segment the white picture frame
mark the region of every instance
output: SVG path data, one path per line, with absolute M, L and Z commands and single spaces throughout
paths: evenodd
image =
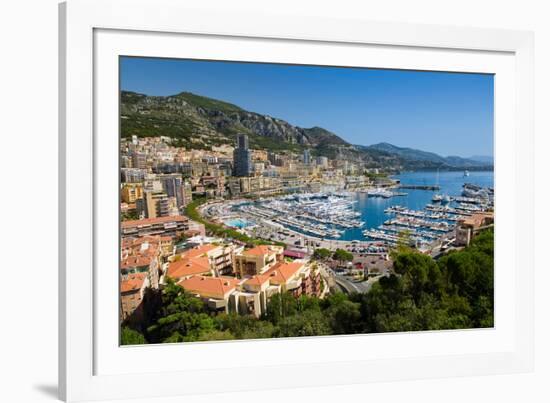
M 534 184 L 533 153 L 533 36 L 530 32 L 311 18 L 292 18 L 274 15 L 218 13 L 194 10 L 171 0 L 72 0 L 60 5 L 60 130 L 59 153 L 60 158 L 59 387 L 61 398 L 68 401 L 164 396 L 308 386 L 332 385 L 419 378 L 525 372 L 533 369 L 533 219 Z M 118 265 L 117 232 L 102 230 L 112 227 L 117 199 L 108 177 L 116 178 L 118 131 L 112 128 L 118 116 L 116 56 L 130 53 L 138 56 L 195 57 L 256 61 L 303 62 L 333 64 L 329 54 L 339 56 L 345 65 L 414 69 L 489 72 L 496 74 L 495 96 L 496 168 L 496 191 L 499 198 L 496 240 L 496 326 L 489 331 L 475 330 L 207 343 L 119 348 L 112 308 L 118 302 L 112 298 L 117 283 L 109 283 L 109 265 Z M 396 346 L 392 352 L 368 350 L 371 339 Z M 241 358 L 226 366 L 213 359 L 225 353 Z M 336 345 L 357 353 L 342 359 L 332 353 Z M 285 350 L 288 354 L 261 355 L 275 348 Z M 314 358 L 310 352 L 321 349 L 327 353 Z M 169 361 L 166 357 L 187 357 Z M 247 370 L 246 378 L 238 373 Z

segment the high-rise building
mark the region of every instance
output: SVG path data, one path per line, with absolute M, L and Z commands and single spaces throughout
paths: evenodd
M 242 134 L 238 136 L 238 142 L 237 146 L 234 150 L 233 155 L 234 163 L 233 175 L 239 177 L 244 177 L 249 176 L 252 172 L 252 154 L 249 148 L 249 143 L 247 135 Z
M 243 134 L 242 134 L 240 135 L 239 135 L 237 140 L 238 142 L 238 148 L 249 150 L 249 143 L 248 136 Z
M 145 217 L 150 218 L 165 217 L 169 215 L 170 209 L 170 202 L 168 197 L 166 193 L 161 193 L 150 191 L 144 191 L 144 199 Z
M 122 182 L 131 183 L 137 183 L 142 182 L 145 178 L 146 172 L 147 174 L 146 170 L 133 168 L 121 168 L 121 180 Z
M 163 189 L 167 196 L 176 198 L 177 207 L 179 208 L 184 207 L 190 202 L 190 198 L 188 194 L 190 193 L 190 188 L 189 184 L 186 184 L 180 174 L 169 174 L 165 175 L 159 176 L 162 183 Z
M 133 168 L 144 169 L 147 167 L 146 160 L 146 156 L 144 153 L 140 152 L 134 152 L 132 156 L 132 162 Z
M 309 149 L 305 149 L 303 153 L 303 163 L 307 165 L 309 165 L 311 162 L 311 158 L 310 151 Z

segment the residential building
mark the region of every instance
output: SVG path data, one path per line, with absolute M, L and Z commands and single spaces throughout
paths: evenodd
M 283 252 L 284 248 L 282 246 L 268 245 L 260 245 L 251 249 L 245 250 L 235 256 L 235 273 L 241 277 L 252 276 L 263 273 L 278 262 L 282 261 Z
M 327 157 L 322 156 L 318 156 L 316 159 L 316 163 L 320 168 L 325 169 L 329 168 L 329 161 Z
M 134 321 L 137 323 L 141 322 L 143 318 L 143 300 L 145 291 L 149 284 L 147 273 L 131 273 L 126 278 L 121 280 L 120 289 L 121 321 Z
M 490 212 L 484 212 L 482 213 L 476 213 L 460 221 L 459 222 L 455 230 L 455 244 L 458 246 L 465 246 L 469 245 L 474 236 L 481 230 L 493 224 L 494 222 L 494 213 Z
M 226 183 L 227 188 L 231 196 L 236 196 L 240 194 L 241 192 L 240 178 L 229 178 Z
M 204 244 L 188 250 L 175 258 L 170 264 L 167 272 L 168 276 L 178 281 L 185 278 L 200 274 L 204 275 L 208 274 L 218 276 L 225 276 L 234 274 L 234 267 L 235 263 L 234 256 L 238 249 L 234 244 L 223 245 Z
M 209 308 L 215 311 L 229 312 L 229 299 L 231 295 L 236 289 L 240 281 L 232 277 L 219 277 L 195 276 L 178 281 L 178 283 L 183 289 L 195 295 L 204 300 Z
M 273 266 L 263 274 L 269 277 L 270 284 L 281 286 L 281 292 L 290 292 L 296 297 L 304 294 L 318 296 L 321 292 L 320 287 L 321 279 L 319 270 L 314 269 L 303 261 L 296 261 L 292 262 L 280 262 Z
M 170 214 L 170 202 L 167 194 L 163 192 L 145 191 L 144 194 L 144 212 L 146 218 L 153 218 L 169 216 Z
M 268 303 L 272 296 L 281 292 L 281 285 L 271 284 L 269 276 L 265 275 L 257 275 L 243 281 L 240 285 L 240 289 L 231 295 L 230 304 L 230 311 L 245 315 L 252 315 L 259 317 L 266 312 Z
M 123 202 L 128 203 L 135 203 L 139 199 L 143 199 L 143 188 L 141 184 L 135 183 L 128 183 L 123 186 L 121 194 L 121 198 Z
M 152 235 L 163 235 L 173 237 L 178 236 L 182 234 L 186 234 L 190 231 L 196 232 L 199 231 L 204 234 L 204 226 L 191 220 L 184 216 L 170 216 L 166 217 L 148 218 L 147 219 L 123 221 L 121 224 L 122 237 L 134 237 Z
M 142 182 L 145 178 L 147 171 L 143 169 L 129 168 L 121 168 L 121 181 L 124 183 L 138 183 Z
M 199 181 L 199 186 L 202 186 L 203 190 L 206 195 L 210 197 L 223 196 L 225 192 L 225 179 L 224 175 L 220 176 L 202 175 Z
M 124 280 L 129 274 L 136 273 L 147 273 L 150 286 L 154 288 L 158 288 L 159 282 L 159 275 L 162 261 L 164 257 L 169 255 L 173 250 L 173 245 L 171 237 L 151 236 L 134 238 L 123 238 L 121 248 L 121 264 L 120 266 L 121 276 Z
M 189 257 L 182 255 L 179 259 L 176 259 L 169 264 L 167 271 L 167 276 L 176 281 L 179 281 L 187 279 L 197 275 L 212 275 L 212 271 L 209 260 L 207 256 L 201 256 Z
M 168 197 L 174 197 L 176 201 L 177 208 L 185 207 L 188 203 L 187 196 L 185 190 L 185 183 L 181 174 L 166 174 L 164 175 L 159 175 L 158 177 L 161 181 L 164 192 L 166 193 Z
M 132 155 L 132 162 L 133 168 L 144 169 L 148 168 L 147 167 L 147 163 L 146 154 L 141 152 L 134 152 Z

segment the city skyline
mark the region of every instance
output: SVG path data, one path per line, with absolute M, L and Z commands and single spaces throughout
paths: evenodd
M 263 64 L 254 63 L 199 61 L 190 60 L 122 57 L 121 62 L 121 89 L 150 95 L 165 96 L 187 91 L 232 103 L 247 110 L 279 118 L 301 127 L 319 126 L 331 131 L 352 144 L 368 145 L 385 142 L 400 146 L 434 152 L 443 156 L 455 155 L 467 158 L 475 155 L 493 156 L 493 75 L 473 74 L 308 66 Z

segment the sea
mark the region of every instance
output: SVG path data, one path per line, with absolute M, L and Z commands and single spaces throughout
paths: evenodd
M 431 203 L 435 193 L 452 196 L 460 196 L 464 183 L 469 183 L 484 187 L 494 187 L 494 171 L 474 171 L 465 176 L 463 171 L 453 171 L 451 172 L 411 172 L 394 176 L 394 178 L 399 179 L 403 185 L 440 185 L 440 191 L 400 189 L 408 195 L 389 198 L 369 197 L 364 193 L 356 193 L 357 203 L 354 204 L 354 208 L 361 213 L 361 220 L 367 224 L 362 228 L 355 228 L 346 230 L 339 239 L 348 241 L 365 239 L 362 231 L 367 228 L 374 229 L 383 224 L 391 216 L 383 211 L 390 206 L 397 205 L 416 210 L 421 210 Z

